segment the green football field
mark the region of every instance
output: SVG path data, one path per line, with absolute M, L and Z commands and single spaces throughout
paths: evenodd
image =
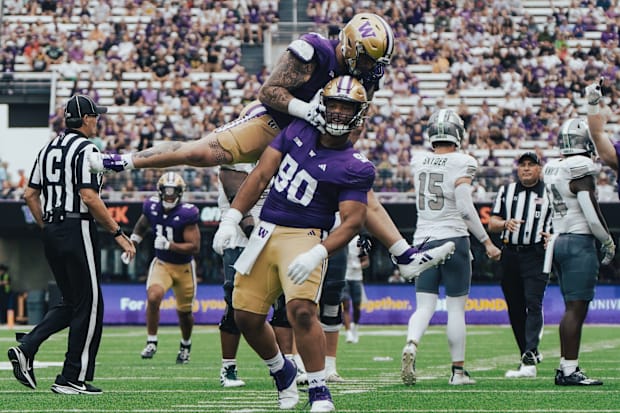
M 347 383 L 330 385 L 337 412 L 579 412 L 620 412 L 620 326 L 588 326 L 584 328 L 580 364 L 589 376 L 605 381 L 603 386 L 584 388 L 554 386 L 553 379 L 559 356 L 557 326 L 547 326 L 540 349 L 544 356 L 535 379 L 505 379 L 505 370 L 517 367 L 518 357 L 511 331 L 508 326 L 468 326 L 466 367 L 478 382 L 474 386 L 458 387 L 448 385 L 450 362 L 444 326 L 435 326 L 429 329 L 420 346 L 417 359 L 418 384 L 407 388 L 400 382 L 400 355 L 405 339 L 405 326 L 362 326 L 359 344 L 347 344 L 342 335 L 338 355 L 338 370 Z M 188 365 L 175 365 L 179 334 L 177 327 L 165 327 L 160 330 L 158 352 L 153 360 L 142 360 L 139 354 L 145 343 L 144 327 L 105 327 L 94 384 L 105 391 L 101 396 L 70 396 L 53 394 L 49 388 L 60 371 L 66 344 L 66 334 L 58 334 L 43 345 L 35 361 L 35 371 L 39 387 L 34 392 L 14 380 L 5 351 L 14 344 L 14 331 L 0 329 L 0 340 L 3 355 L 0 359 L 0 412 L 260 412 L 277 411 L 276 390 L 265 366 L 244 342 L 241 347 L 238 362 L 240 378 L 246 381 L 246 387 L 235 389 L 222 389 L 219 384 L 220 352 L 218 331 L 214 326 L 196 326 L 193 338 L 191 361 Z M 304 386 L 296 411 L 310 411 Z

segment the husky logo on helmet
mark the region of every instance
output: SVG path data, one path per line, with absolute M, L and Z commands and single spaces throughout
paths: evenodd
M 326 122 L 325 129 L 330 135 L 339 136 L 346 134 L 361 126 L 368 106 L 366 90 L 358 79 L 348 76 L 341 76 L 331 80 L 323 89 L 322 100 L 325 107 Z M 334 111 L 330 109 L 329 101 L 339 101 L 349 103 L 355 107 L 349 114 L 338 111 Z
M 394 36 L 391 28 L 384 19 L 375 14 L 369 13 L 361 13 L 354 16 L 348 24 L 344 27 L 340 33 L 339 39 L 341 44 L 341 51 L 345 60 L 349 74 L 357 76 L 362 75 L 361 70 L 356 66 L 361 55 L 366 55 L 375 62 L 375 66 L 371 72 L 375 72 L 378 66 L 386 66 L 390 64 L 391 57 L 394 50 Z
M 174 208 L 180 203 L 186 186 L 184 181 L 181 176 L 173 172 L 165 172 L 160 178 L 158 182 L 158 190 L 161 204 L 166 211 Z
M 588 125 L 584 120 L 575 118 L 565 121 L 560 130 L 559 137 L 560 155 L 574 155 L 579 154 L 590 155 L 595 153 L 595 148 L 590 136 Z
M 450 109 L 441 109 L 433 114 L 428 121 L 428 134 L 430 143 L 432 144 L 436 142 L 452 142 L 459 148 L 465 135 L 464 123 L 460 116 Z

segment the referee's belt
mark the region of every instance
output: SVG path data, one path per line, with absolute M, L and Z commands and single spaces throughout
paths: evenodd
M 504 247 L 505 248 L 518 252 L 524 252 L 533 250 L 538 249 L 543 247 L 543 243 L 541 241 L 540 243 L 532 244 L 521 245 L 509 244 L 505 244 Z
M 92 215 L 89 213 L 81 213 L 69 212 L 59 209 L 53 209 L 55 210 L 45 212 L 43 215 L 43 221 L 46 223 L 56 223 L 63 222 L 67 219 L 75 219 L 88 220 L 92 219 Z

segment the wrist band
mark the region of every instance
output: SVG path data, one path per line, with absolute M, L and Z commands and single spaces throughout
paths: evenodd
M 115 232 L 113 233 L 113 237 L 115 238 L 124 234 L 122 229 L 120 225 L 119 225 Z

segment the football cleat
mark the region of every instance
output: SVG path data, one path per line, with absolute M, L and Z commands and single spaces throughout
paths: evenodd
M 355 341 L 355 339 L 353 331 L 350 329 L 346 331 L 346 342 L 349 343 L 354 343 Z
M 535 365 L 520 364 L 517 370 L 508 370 L 505 374 L 505 378 L 519 378 L 532 377 L 536 377 L 537 373 L 537 369 Z
M 325 381 L 327 382 L 336 383 L 343 383 L 346 381 L 335 371 L 334 371 L 327 374 L 326 373 L 326 377 Z
M 270 374 L 274 379 L 278 390 L 278 400 L 280 409 L 293 409 L 297 404 L 299 400 L 299 396 L 296 383 L 297 369 L 294 363 L 285 358 L 284 363 L 284 367 L 278 371 Z
M 328 412 L 335 411 L 335 407 L 333 403 L 329 389 L 325 386 L 309 388 L 309 403 L 311 404 L 311 408 L 310 412 Z
M 405 279 L 409 281 L 417 277 L 424 271 L 443 263 L 454 253 L 455 245 L 451 240 L 437 247 L 424 250 L 420 250 L 416 248 L 410 248 L 406 253 L 394 258 L 396 264 L 397 264 L 401 274 Z
M 26 356 L 23 352 L 20 347 L 11 347 L 8 351 L 8 357 L 12 365 L 15 378 L 22 384 L 35 390 L 37 385 L 33 369 L 33 359 Z
M 186 364 L 190 361 L 190 357 L 191 345 L 185 345 L 181 344 L 177 356 L 176 360 L 176 364 Z
M 468 372 L 462 368 L 452 366 L 452 374 L 449 380 L 449 385 L 469 385 L 474 384 L 477 382 L 471 378 Z
M 405 385 L 414 385 L 416 382 L 416 375 L 415 364 L 417 349 L 413 342 L 408 342 L 404 348 L 402 353 L 401 372 L 401 379 Z
M 563 373 L 562 369 L 557 369 L 555 377 L 555 384 L 563 386 L 585 386 L 602 385 L 603 381 L 588 378 L 577 366 L 577 369 L 571 374 L 567 376 Z
M 155 354 L 157 350 L 157 342 L 147 342 L 146 346 L 141 353 L 142 360 L 143 359 L 152 359 Z
M 102 394 L 102 390 L 84 382 L 76 382 L 67 380 L 64 376 L 58 375 L 54 383 L 51 387 L 51 391 L 58 394 L 74 395 L 78 394 L 93 395 L 97 395 Z
M 237 370 L 236 365 L 230 365 L 226 367 L 222 367 L 220 374 L 220 383 L 222 387 L 227 388 L 236 387 L 240 387 L 245 386 L 245 382 L 237 378 Z

